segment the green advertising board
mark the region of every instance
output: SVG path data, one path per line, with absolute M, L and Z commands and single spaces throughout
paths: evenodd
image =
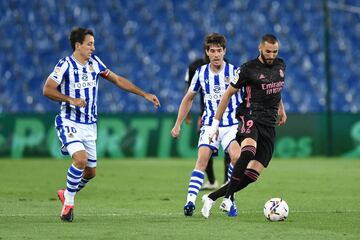
M 141 158 L 146 156 L 163 158 L 176 157 L 184 157 L 195 158 L 197 154 L 197 132 L 195 124 L 190 125 L 183 124 L 180 138 L 176 139 L 171 138 L 170 132 L 176 118 L 175 114 L 147 115 L 131 114 L 133 115 L 102 115 L 98 123 L 98 136 L 97 145 L 98 157 L 104 157 L 119 158 L 128 157 Z M 295 157 L 322 156 L 326 154 L 329 146 L 332 146 L 331 152 L 336 156 L 341 156 L 345 158 L 360 158 L 360 115 L 350 114 L 333 114 L 332 135 L 327 132 L 325 115 L 321 114 L 289 114 L 287 125 L 277 128 L 277 139 L 275 149 L 275 157 Z M 2 114 L 0 118 L 0 156 L 16 159 L 31 157 L 46 157 L 63 158 L 59 150 L 60 146 L 54 127 L 54 120 L 55 114 Z M 330 144 L 331 138 L 333 142 Z

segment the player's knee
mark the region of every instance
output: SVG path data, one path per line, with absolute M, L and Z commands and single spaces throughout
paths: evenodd
M 240 156 L 247 159 L 252 160 L 254 157 L 256 153 L 256 148 L 254 146 L 250 145 L 247 145 L 241 148 L 241 152 Z
M 198 159 L 196 163 L 195 169 L 202 171 L 204 171 L 205 170 L 207 166 L 209 161 L 204 159 Z
M 81 152 L 78 152 L 74 153 L 72 157 L 75 165 L 77 168 L 84 169 L 86 167 L 87 161 L 87 155 L 80 151 Z
M 257 181 L 258 177 L 259 179 L 260 173 L 254 169 L 248 168 L 244 171 L 244 174 L 248 179 L 249 184 L 254 182 Z

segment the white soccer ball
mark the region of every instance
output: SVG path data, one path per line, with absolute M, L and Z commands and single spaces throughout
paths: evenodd
M 264 214 L 267 219 L 271 221 L 283 221 L 287 218 L 289 213 L 289 209 L 288 205 L 285 200 L 284 200 L 280 198 L 272 198 L 266 202 L 264 206 Z

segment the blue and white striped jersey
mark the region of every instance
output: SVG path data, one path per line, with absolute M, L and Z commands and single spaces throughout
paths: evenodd
M 234 73 L 236 69 L 234 65 L 224 62 L 224 68 L 219 72 L 215 74 L 211 71 L 210 64 L 204 65 L 198 68 L 193 78 L 189 89 L 193 92 L 198 92 L 200 88 L 204 95 L 204 102 L 205 108 L 202 117 L 202 124 L 206 126 L 210 126 L 211 125 L 221 98 L 225 91 L 228 87 L 235 74 Z M 236 109 L 242 101 L 241 94 L 239 90 L 238 92 L 231 97 L 228 107 L 227 107 L 221 120 L 219 126 L 230 126 L 239 123 L 235 116 Z
M 58 89 L 62 94 L 75 98 L 81 98 L 85 100 L 87 104 L 84 108 L 75 107 L 66 102 L 61 102 L 60 116 L 78 123 L 89 124 L 95 123 L 97 120 L 97 99 L 98 81 L 99 75 L 107 76 L 108 72 L 107 68 L 104 64 L 96 55 L 92 55 L 91 57 L 85 65 L 80 64 L 73 55 L 64 58 L 59 61 L 55 67 L 53 72 L 48 76 L 59 84 Z

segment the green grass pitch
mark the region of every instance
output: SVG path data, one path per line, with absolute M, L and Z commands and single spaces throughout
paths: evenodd
M 165 160 L 149 159 L 133 160 L 129 159 L 115 160 L 99 160 L 96 178 L 82 191 L 76 196 L 75 218 L 73 223 L 60 222 L 59 215 L 61 207 L 56 195 L 57 189 L 65 186 L 65 175 L 71 160 L 34 159 L 14 160 L 0 159 L 0 239 L 168 239 L 209 239 L 327 239 L 360 239 L 360 161 L 335 159 L 309 158 L 307 159 L 273 159 L 268 169 L 263 172 L 258 181 L 236 195 L 239 216 L 234 218 L 229 218 L 217 208 L 222 200 L 218 200 L 209 219 L 202 219 L 200 212 L 202 206 L 201 197 L 206 192 L 200 191 L 196 206 L 196 211 L 193 217 L 184 217 L 183 212 L 189 176 L 195 161 L 188 159 L 173 159 Z M 264 203 L 272 197 L 283 197 L 289 205 L 290 211 L 289 218 L 283 222 L 269 222 L 264 217 L 262 211 Z M 222 160 L 218 159 L 214 163 L 218 180 L 223 180 L 223 167 Z

